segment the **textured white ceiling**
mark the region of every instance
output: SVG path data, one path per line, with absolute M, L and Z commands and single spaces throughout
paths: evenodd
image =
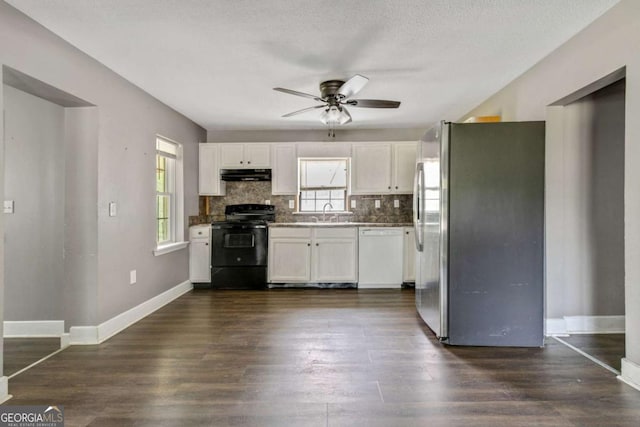
M 349 128 L 379 128 L 422 127 L 441 119 L 455 120 L 497 91 L 590 23 L 618 1 L 613 0 L 224 0 L 5 0 L 66 40 L 171 107 L 208 129 L 307 129 L 324 127 L 319 121 L 320 110 L 289 118 L 280 118 L 283 114 L 313 105 L 316 101 L 272 91 L 276 85 L 317 95 L 319 81 L 335 78 L 345 79 L 356 73 L 370 77 L 370 82 L 356 97 L 399 100 L 403 103 L 398 110 L 350 108 L 353 120 Z

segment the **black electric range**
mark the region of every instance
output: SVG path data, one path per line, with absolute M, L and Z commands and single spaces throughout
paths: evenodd
M 267 285 L 268 223 L 275 221 L 275 207 L 271 205 L 251 204 L 240 204 L 225 206 L 225 221 L 217 221 L 212 223 L 211 252 L 211 287 L 215 289 L 265 289 Z

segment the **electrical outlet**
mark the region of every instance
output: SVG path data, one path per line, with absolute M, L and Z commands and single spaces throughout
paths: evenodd
M 111 217 L 115 217 L 117 214 L 117 207 L 116 202 L 110 202 L 109 205 L 109 216 Z
M 5 200 L 4 203 L 3 208 L 3 212 L 7 214 L 13 214 L 14 212 L 14 201 L 12 200 Z
M 400 203 L 398 199 L 395 199 L 394 202 L 394 208 L 398 208 L 400 207 Z
M 266 205 L 270 205 L 271 203 L 271 201 L 267 199 L 264 204 Z
M 130 273 L 130 284 L 135 284 L 137 280 L 137 271 L 135 270 L 131 270 Z
M 374 204 L 376 209 L 379 209 L 381 206 L 381 204 L 380 200 L 375 200 Z
M 295 204 L 294 200 L 289 200 L 289 204 L 288 204 L 290 209 L 294 209 L 295 208 Z
M 350 203 L 351 203 L 351 207 L 352 209 L 356 209 L 357 204 L 355 199 L 352 199 Z

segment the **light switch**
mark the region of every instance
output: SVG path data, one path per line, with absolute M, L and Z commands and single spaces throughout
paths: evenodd
M 14 201 L 12 200 L 5 200 L 4 202 L 3 209 L 4 213 L 11 214 L 15 213 L 14 212 Z
M 394 202 L 394 208 L 398 208 L 400 207 L 400 203 L 398 199 L 395 199 Z
M 116 202 L 110 202 L 109 205 L 109 216 L 111 217 L 115 217 L 117 213 L 117 207 Z
M 137 270 L 131 270 L 130 273 L 130 284 L 135 284 L 137 280 Z
M 351 207 L 352 209 L 356 209 L 357 204 L 355 199 L 352 199 L 351 202 Z
M 376 209 L 379 209 L 381 206 L 380 200 L 375 200 L 374 204 Z
M 294 200 L 289 200 L 289 207 L 290 209 L 294 209 L 295 208 L 295 204 Z

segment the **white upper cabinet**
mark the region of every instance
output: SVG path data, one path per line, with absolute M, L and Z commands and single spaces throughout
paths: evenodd
M 264 143 L 220 143 L 220 169 L 227 169 L 259 168 L 271 168 L 270 153 L 271 151 L 270 144 Z
M 411 194 L 413 189 L 413 179 L 416 160 L 416 150 L 417 144 L 413 142 L 398 142 L 388 143 L 370 142 L 366 143 L 353 144 L 352 149 L 353 154 L 352 161 L 352 194 Z
M 209 195 L 218 196 L 226 194 L 225 182 L 220 180 L 219 153 L 220 144 L 206 143 L 199 143 L 199 178 L 198 191 L 200 195 Z
M 347 142 L 300 142 L 298 145 L 298 157 L 306 158 L 327 157 L 351 157 L 352 154 L 351 149 L 351 143 Z
M 391 187 L 392 145 L 389 143 L 372 143 L 352 144 L 352 170 L 351 172 L 352 180 L 351 194 L 379 194 L 391 192 Z
M 295 143 L 287 144 L 273 144 L 271 156 L 272 162 L 272 195 L 297 195 L 297 152 Z
M 392 192 L 399 194 L 411 194 L 413 191 L 413 182 L 416 164 L 417 146 L 417 142 L 405 142 L 401 143 L 397 143 L 393 145 L 393 159 Z

